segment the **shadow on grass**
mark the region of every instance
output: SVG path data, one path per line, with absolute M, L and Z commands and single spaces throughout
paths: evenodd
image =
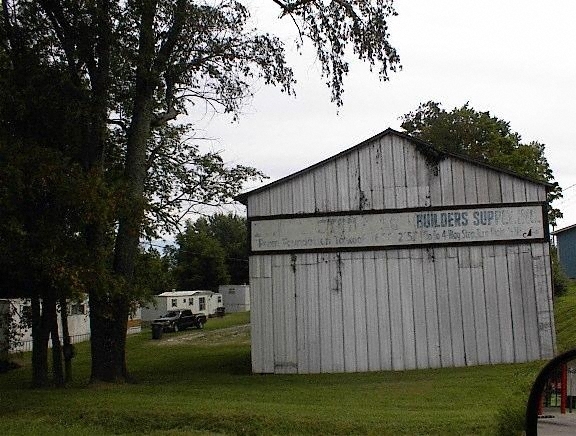
M 203 379 L 212 378 L 220 378 L 224 376 L 243 376 L 251 374 L 251 367 L 250 348 L 246 346 L 207 347 L 189 346 L 179 346 L 177 347 L 159 347 L 154 349 L 146 359 L 132 359 L 138 364 L 129 369 L 137 382 L 140 380 L 148 384 L 163 383 L 184 383 L 197 380 L 200 374 Z

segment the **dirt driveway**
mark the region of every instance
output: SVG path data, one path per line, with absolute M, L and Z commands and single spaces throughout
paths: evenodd
M 246 324 L 214 330 L 202 330 L 192 329 L 176 334 L 171 333 L 163 334 L 162 339 L 158 341 L 154 341 L 157 346 L 166 346 L 188 344 L 195 344 L 209 346 L 213 346 L 231 344 L 250 344 L 250 325 Z

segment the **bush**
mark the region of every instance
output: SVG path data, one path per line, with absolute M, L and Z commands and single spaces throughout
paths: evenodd
M 557 296 L 563 295 L 567 290 L 570 283 L 570 281 L 563 269 L 559 261 L 558 255 L 556 247 L 551 247 L 551 259 L 552 267 L 553 285 L 554 295 Z

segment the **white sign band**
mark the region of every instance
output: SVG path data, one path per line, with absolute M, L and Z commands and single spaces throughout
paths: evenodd
M 541 205 L 435 210 L 421 210 L 409 212 L 387 212 L 362 214 L 297 217 L 251 221 L 251 247 L 253 252 L 266 251 L 278 251 L 397 246 L 489 242 L 496 241 L 541 239 L 545 237 L 543 210 Z

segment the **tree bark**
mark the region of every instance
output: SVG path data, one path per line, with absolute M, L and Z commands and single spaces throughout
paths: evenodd
M 52 365 L 53 381 L 55 386 L 60 387 L 64 387 L 64 376 L 62 360 L 62 348 L 59 335 L 57 319 L 57 310 L 56 299 L 52 297 L 48 297 L 43 299 L 43 314 L 47 319 L 48 328 L 50 333 L 52 345 Z
M 47 320 L 42 310 L 39 297 L 36 295 L 31 298 L 32 318 L 32 336 L 33 340 L 32 357 L 32 387 L 37 388 L 48 386 L 48 346 L 49 332 Z
M 68 307 L 67 303 L 66 298 L 61 298 L 59 303 L 60 305 L 60 316 L 62 328 L 63 353 L 64 359 L 64 379 L 66 384 L 72 381 L 72 369 L 73 347 L 71 343 L 71 339 L 69 334 L 68 319 Z
M 90 322 L 92 334 L 91 341 L 92 359 L 91 382 L 106 382 L 119 383 L 131 380 L 127 368 L 125 356 L 126 334 L 129 310 L 129 302 L 121 294 L 113 298 L 103 298 L 95 295 L 90 297 Z

